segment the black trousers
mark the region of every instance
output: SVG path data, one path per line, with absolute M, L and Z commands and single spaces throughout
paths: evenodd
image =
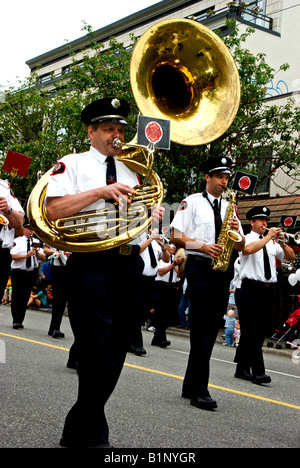
M 10 272 L 11 260 L 10 250 L 8 249 L 2 249 L 2 247 L 0 247 L 0 304 L 8 281 Z
M 172 318 L 174 315 L 174 311 L 178 316 L 177 291 L 175 288 L 175 283 L 168 283 L 161 281 L 155 281 L 154 288 L 154 306 L 155 310 L 153 322 L 155 329 L 153 341 L 159 344 L 162 341 L 166 341 L 166 328 L 172 324 Z
M 36 269 L 29 271 L 18 269 L 12 269 L 11 273 L 12 295 L 11 310 L 13 321 L 13 323 L 17 323 L 22 324 L 24 320 L 26 312 L 28 302 L 32 288 L 36 282 L 38 270 Z
M 147 319 L 147 314 L 148 316 L 149 309 L 153 307 L 153 291 L 155 280 L 155 276 L 141 276 L 140 301 L 140 306 L 137 312 L 136 328 L 132 330 L 133 333 L 131 343 L 135 348 L 139 348 L 143 347 L 143 338 L 141 328 L 144 324 Z
M 52 317 L 49 329 L 49 333 L 53 333 L 54 330 L 60 330 L 60 326 L 67 302 L 67 293 L 66 270 L 66 266 L 59 266 L 51 265 L 51 280 L 53 297 L 52 306 Z
M 130 339 L 130 332 L 135 323 L 139 288 L 143 265 L 138 249 L 130 255 L 119 255 L 117 249 L 91 254 L 72 254 L 67 263 L 67 273 L 69 316 L 78 352 L 78 374 L 79 384 L 77 401 L 67 415 L 63 431 L 62 443 L 70 447 L 83 447 L 94 446 L 108 441 L 109 431 L 104 409 L 105 405 L 117 382 L 122 369 Z
M 185 272 L 189 288 L 191 311 L 190 340 L 190 352 L 187 367 L 183 384 L 183 392 L 194 397 L 207 395 L 210 369 L 210 359 L 212 351 L 222 320 L 223 315 L 226 313 L 228 302 L 230 281 L 232 277 L 232 273 L 229 269 L 225 272 L 216 271 L 212 270 L 210 259 L 201 259 L 190 255 L 187 259 L 185 267 Z
M 266 334 L 266 328 L 271 317 L 274 297 L 274 284 L 244 279 L 241 286 L 241 294 L 239 308 L 240 330 L 241 334 L 238 348 L 236 353 L 235 362 L 237 362 L 236 373 L 252 370 L 253 375 L 263 375 L 265 371 L 262 347 Z

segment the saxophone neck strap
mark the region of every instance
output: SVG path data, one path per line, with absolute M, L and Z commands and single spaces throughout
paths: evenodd
M 214 205 L 213 204 L 209 198 L 209 196 L 207 190 L 205 189 L 202 194 L 203 197 L 206 198 L 211 207 L 212 207 L 213 211 L 215 211 Z M 221 196 L 219 199 L 219 207 L 218 205 L 219 212 L 221 212 L 221 208 L 222 198 Z

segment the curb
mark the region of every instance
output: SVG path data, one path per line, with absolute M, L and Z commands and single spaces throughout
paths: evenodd
M 268 353 L 280 355 L 287 357 L 292 358 L 292 352 L 295 350 L 291 348 L 285 348 L 284 342 L 282 349 L 277 349 L 274 341 L 274 347 L 268 347 L 267 344 L 268 340 L 269 342 L 269 338 L 266 338 L 264 344 L 262 348 L 263 353 Z M 190 331 L 188 330 L 179 329 L 175 327 L 170 327 L 168 328 L 167 329 L 167 334 L 181 336 L 188 338 L 189 338 L 190 334 Z M 223 340 L 222 335 L 224 335 L 225 331 L 221 328 L 219 332 L 215 343 L 222 344 L 224 343 L 224 338 Z

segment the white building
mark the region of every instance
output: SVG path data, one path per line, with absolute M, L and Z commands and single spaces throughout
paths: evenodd
M 269 83 L 267 97 L 272 102 L 283 103 L 288 97 L 293 96 L 300 102 L 300 37 L 298 33 L 298 26 L 300 22 L 300 4 L 295 0 L 250 0 L 246 7 L 244 2 L 211 0 L 164 0 L 154 5 L 96 31 L 93 39 L 108 46 L 109 38 L 113 36 L 126 47 L 130 42 L 130 33 L 138 37 L 142 34 L 152 25 L 164 19 L 179 18 L 192 18 L 213 30 L 224 27 L 226 18 L 234 15 L 241 33 L 249 26 L 253 26 L 256 30 L 255 34 L 251 36 L 245 45 L 255 55 L 260 52 L 266 54 L 266 61 L 276 72 L 283 63 L 287 63 L 291 66 L 288 71 L 280 71 L 276 73 L 273 81 Z M 60 78 L 66 72 L 71 63 L 70 50 L 76 53 L 79 60 L 82 53 L 82 46 L 89 42 L 89 36 L 84 36 L 67 44 L 31 59 L 26 62 L 31 71 L 36 71 L 40 77 L 41 82 L 44 86 L 51 81 L 51 73 Z M 268 188 L 264 190 L 264 194 L 270 197 L 299 194 L 298 181 L 294 179 L 288 179 L 283 170 L 279 170 Z

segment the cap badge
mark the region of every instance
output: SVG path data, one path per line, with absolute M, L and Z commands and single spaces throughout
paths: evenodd
M 221 161 L 222 164 L 226 165 L 227 163 L 227 159 L 226 158 L 222 158 Z
M 119 100 L 120 99 L 115 98 L 111 101 L 111 105 L 116 109 L 118 109 L 121 105 L 121 104 Z

